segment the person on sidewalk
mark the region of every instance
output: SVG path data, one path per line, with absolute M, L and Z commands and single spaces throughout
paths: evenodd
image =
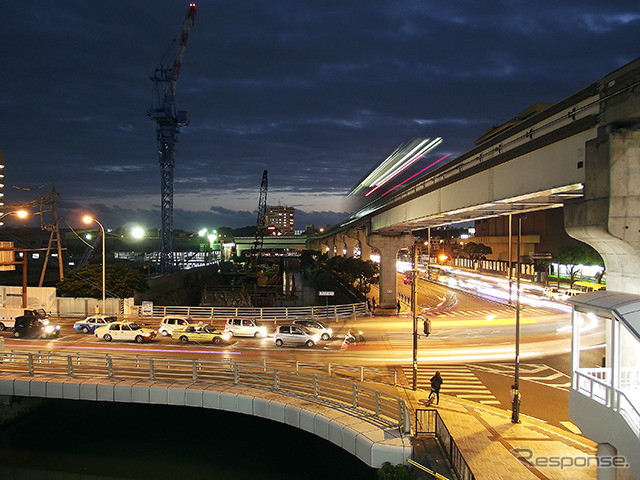
M 397 302 L 397 313 L 399 314 L 401 310 L 401 304 L 399 300 Z
M 372 297 L 372 312 L 375 313 L 376 306 L 376 302 L 375 297 Z
M 439 404 L 439 395 L 440 389 L 443 383 L 443 380 L 441 376 L 439 371 L 436 371 L 435 375 L 430 379 L 431 389 L 428 399 L 430 401 L 434 393 L 436 397 L 436 404 Z

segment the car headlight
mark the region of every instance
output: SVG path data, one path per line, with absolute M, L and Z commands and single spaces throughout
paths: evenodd
M 231 335 L 229 333 L 225 333 L 222 335 L 222 339 L 225 341 L 229 341 L 231 339 Z
M 51 325 L 46 325 L 44 329 L 45 333 L 50 334 L 54 332 L 54 327 Z

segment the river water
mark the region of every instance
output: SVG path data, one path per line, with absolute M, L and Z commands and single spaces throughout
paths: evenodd
M 178 479 L 182 480 L 219 479 L 247 480 L 251 479 L 308 480 L 325 479 L 374 480 L 376 471 L 342 449 L 316 436 L 290 426 L 256 417 L 202 408 L 64 400 L 48 400 L 44 406 L 0 430 L 0 479 L 33 480 L 47 479 L 80 480 Z

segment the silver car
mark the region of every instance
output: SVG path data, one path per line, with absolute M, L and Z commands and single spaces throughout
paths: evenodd
M 320 340 L 320 334 L 314 333 L 302 326 L 291 324 L 293 325 L 286 324 L 288 325 L 278 325 L 274 334 L 274 342 L 276 346 L 280 347 L 285 344 L 304 345 L 310 348 L 317 344 Z
M 313 333 L 317 333 L 320 335 L 321 339 L 326 341 L 332 338 L 333 330 L 321 321 L 317 320 L 295 320 L 293 323 L 304 327 Z

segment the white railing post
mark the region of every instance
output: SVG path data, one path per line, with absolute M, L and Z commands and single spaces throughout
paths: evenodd
M 197 367 L 196 360 L 193 360 L 192 363 L 192 381 L 195 383 L 197 380 Z
M 155 380 L 155 374 L 154 361 L 153 359 L 149 359 L 149 377 L 151 380 Z

